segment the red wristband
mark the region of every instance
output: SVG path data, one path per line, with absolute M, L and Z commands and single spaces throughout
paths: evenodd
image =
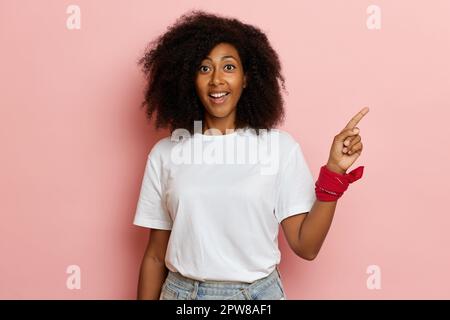
M 358 180 L 363 176 L 364 166 L 360 166 L 347 174 L 341 174 L 331 171 L 324 164 L 321 168 L 318 180 L 316 181 L 315 186 L 316 198 L 321 201 L 334 201 L 338 200 L 347 189 L 349 184 L 354 182 Z

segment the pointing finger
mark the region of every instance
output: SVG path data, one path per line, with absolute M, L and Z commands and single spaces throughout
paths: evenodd
M 354 116 L 348 123 L 345 127 L 344 130 L 346 129 L 350 129 L 354 128 L 365 115 L 369 112 L 369 108 L 367 107 L 365 107 Z

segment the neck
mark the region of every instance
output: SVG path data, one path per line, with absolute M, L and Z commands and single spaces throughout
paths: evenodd
M 226 130 L 235 130 L 235 124 L 234 117 L 220 118 L 218 118 L 210 116 L 205 116 L 205 118 L 203 122 L 203 135 L 207 129 L 213 128 L 218 129 L 223 134 L 227 134 Z

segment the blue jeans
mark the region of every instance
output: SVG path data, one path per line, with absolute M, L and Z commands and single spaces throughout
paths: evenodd
M 286 300 L 287 298 L 285 294 L 278 268 L 274 268 L 276 269 L 268 276 L 250 283 L 240 282 L 218 281 L 199 281 L 182 276 L 181 273 L 169 271 L 166 279 L 162 287 L 159 300 Z

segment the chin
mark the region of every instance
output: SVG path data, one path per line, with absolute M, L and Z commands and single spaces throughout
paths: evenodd
M 225 117 L 232 113 L 233 111 L 233 109 L 225 107 L 217 106 L 208 106 L 207 110 L 210 115 L 218 118 Z

